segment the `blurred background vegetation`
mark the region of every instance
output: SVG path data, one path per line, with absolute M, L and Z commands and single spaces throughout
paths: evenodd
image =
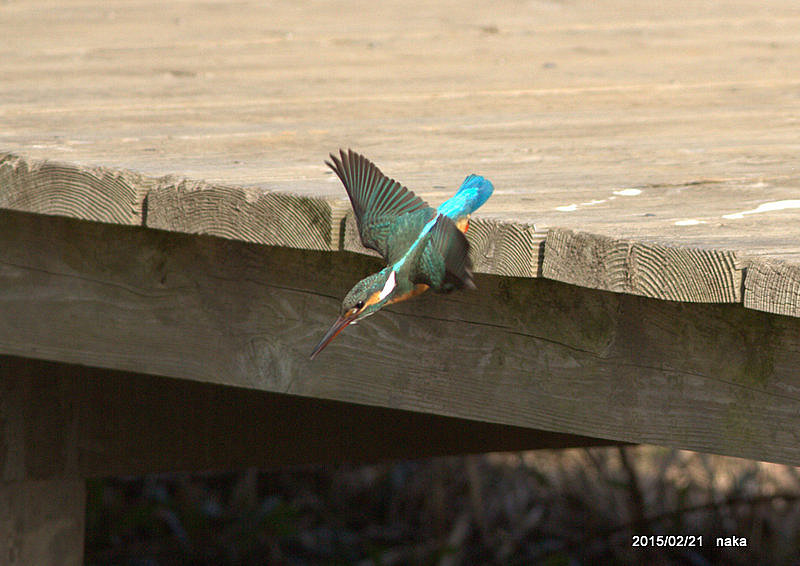
M 632 446 L 481 455 L 362 466 L 308 467 L 265 472 L 249 470 L 234 473 L 174 474 L 94 480 L 89 483 L 87 521 L 86 563 L 93 565 L 196 565 L 315 564 L 396 565 L 527 564 L 574 565 L 607 563 L 694 564 L 797 564 L 800 559 L 800 475 L 797 468 L 649 446 Z M 702 535 L 702 547 L 633 548 L 633 535 Z M 747 548 L 717 546 L 716 537 L 746 537 Z

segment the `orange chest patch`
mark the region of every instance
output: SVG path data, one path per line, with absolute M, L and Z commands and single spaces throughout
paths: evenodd
M 416 284 L 414 288 L 409 292 L 399 296 L 387 302 L 387 305 L 390 304 L 401 302 L 414 297 L 423 293 L 429 289 L 429 286 L 425 284 Z
M 457 228 L 464 233 L 466 233 L 469 227 L 469 220 L 470 216 L 468 215 L 458 220 L 456 223 Z

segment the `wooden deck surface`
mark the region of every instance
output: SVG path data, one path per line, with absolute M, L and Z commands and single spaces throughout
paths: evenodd
M 781 314 L 800 315 L 800 170 L 796 167 L 800 141 L 800 5 L 791 1 L 670 2 L 661 6 L 631 2 L 505 2 L 486 4 L 400 2 L 361 6 L 332 1 L 313 5 L 132 0 L 113 4 L 92 1 L 7 3 L 0 7 L 0 149 L 30 160 L 42 159 L 134 172 L 121 183 L 101 179 L 93 184 L 101 197 L 86 196 L 85 179 L 77 179 L 71 193 L 62 186 L 76 175 L 68 170 L 49 171 L 47 179 L 14 177 L 0 192 L 3 207 L 150 226 L 315 249 L 338 249 L 338 221 L 348 208 L 341 185 L 321 163 L 330 151 L 349 146 L 366 154 L 388 173 L 437 205 L 472 171 L 492 179 L 497 192 L 482 210 L 472 237 L 478 271 L 525 276 L 541 275 L 579 285 L 674 300 L 732 302 Z M 306 196 L 316 203 L 264 195 L 268 190 Z M 543 253 L 538 249 L 549 230 L 552 236 Z M 350 236 L 344 249 L 360 249 Z M 145 195 L 151 194 L 142 220 Z

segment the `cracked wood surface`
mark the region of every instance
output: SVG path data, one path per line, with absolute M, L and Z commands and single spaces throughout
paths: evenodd
M 800 359 L 800 319 L 750 310 L 739 304 L 691 304 L 593 290 L 544 279 L 476 275 L 481 293 L 431 294 L 381 311 L 364 324 L 348 329 L 313 363 L 307 355 L 334 316 L 354 274 L 366 274 L 379 263 L 373 258 L 356 254 L 298 250 L 165 231 L 0 210 L 0 350 L 6 354 L 367 405 L 613 440 L 649 443 L 800 465 L 798 374 Z
M 498 189 L 474 221 L 470 234 L 477 272 L 527 277 L 542 275 L 585 286 L 673 300 L 742 302 L 746 307 L 797 316 L 800 180 L 796 165 L 800 75 L 800 5 L 792 1 L 644 4 L 623 0 L 486 4 L 390 2 L 361 7 L 356 15 L 337 1 L 307 9 L 289 4 L 130 1 L 112 6 L 93 1 L 10 3 L 0 8 L 0 75 L 0 150 L 21 155 L 18 173 L 0 172 L 0 206 L 16 209 L 318 250 L 363 250 L 354 238 L 343 190 L 321 161 L 339 147 L 354 147 L 436 206 L 471 172 L 487 175 Z M 634 260 L 618 262 L 620 249 L 635 249 Z M 36 159 L 51 163 L 34 171 Z

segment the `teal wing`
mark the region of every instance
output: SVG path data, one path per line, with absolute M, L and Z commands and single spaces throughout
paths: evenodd
M 448 217 L 440 215 L 431 231 L 430 238 L 421 255 L 412 280 L 416 283 L 425 283 L 436 291 L 447 292 L 466 287 L 474 290 L 475 286 L 472 278 L 471 263 L 469 256 L 469 243 L 464 235 Z
M 402 235 L 395 233 L 398 218 L 409 213 L 420 212 L 417 216 L 431 218 L 435 211 L 411 191 L 396 181 L 384 175 L 377 166 L 363 156 L 350 150 L 346 153 L 340 149 L 340 157 L 330 154 L 332 162 L 325 162 L 340 178 L 349 196 L 357 221 L 360 237 L 363 245 L 378 252 L 389 262 L 395 254 L 391 249 L 391 237 L 397 238 Z

